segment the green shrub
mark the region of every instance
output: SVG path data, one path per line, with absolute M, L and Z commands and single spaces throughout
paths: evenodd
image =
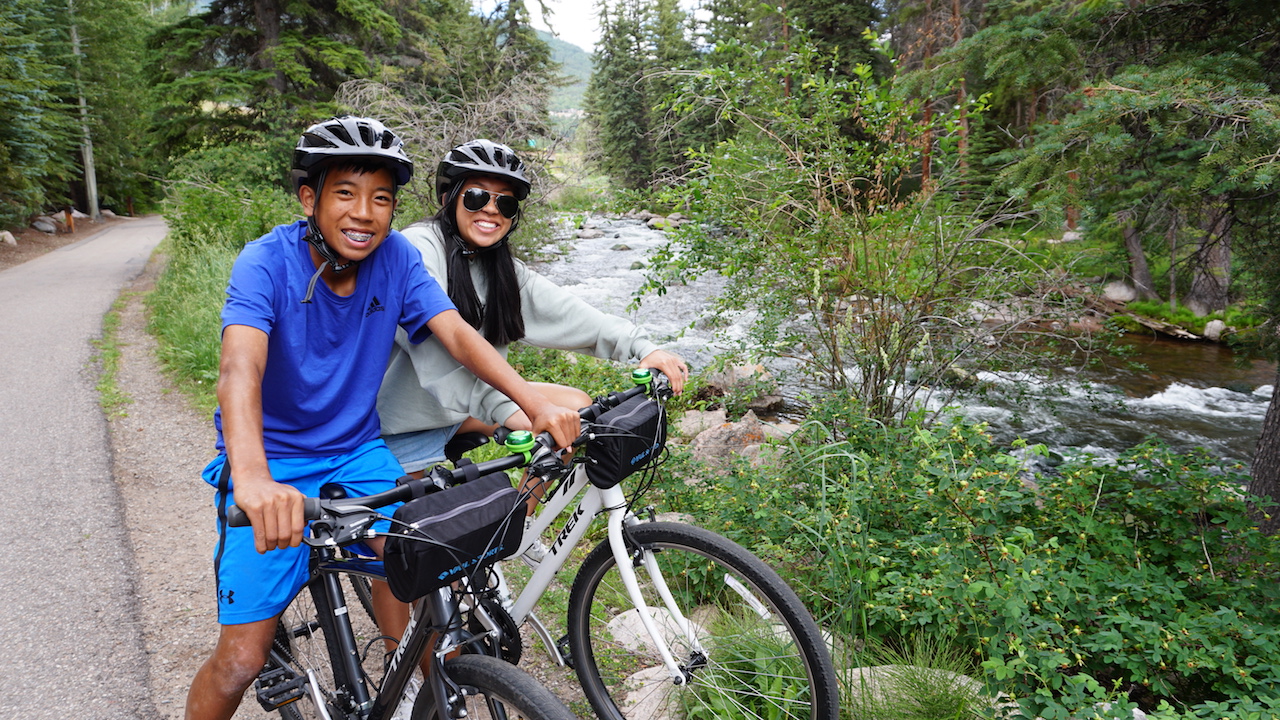
M 948 635 L 976 659 L 989 692 L 1004 691 L 1018 701 L 1028 717 L 1065 718 L 1105 700 L 1118 712 L 1135 703 L 1154 711 L 1163 701 L 1192 717 L 1213 717 L 1223 702 L 1262 708 L 1280 696 L 1280 590 L 1275 583 L 1280 551 L 1251 525 L 1246 514 L 1245 477 L 1198 452 L 1181 456 L 1154 442 L 1136 448 L 1109 464 L 1082 457 L 1033 474 L 1021 456 L 995 447 L 980 425 L 889 427 L 846 419 L 845 441 L 831 444 L 829 430 L 815 424 L 802 429 L 779 468 L 729 463 L 713 482 L 686 483 L 688 473 L 709 475 L 687 461 L 673 465 L 681 479 L 663 486 L 669 504 L 752 548 L 788 578 L 825 625 L 835 630 L 854 665 L 863 660 L 853 639 L 886 641 L 920 632 Z
M 220 316 L 231 268 L 239 251 L 234 240 L 214 232 L 203 246 L 180 247 L 168 240 L 166 247 L 170 253 L 167 268 L 147 300 L 151 313 L 149 330 L 159 341 L 158 354 L 166 370 L 175 375 L 203 409 L 210 410 L 216 405 L 215 393 L 219 367 L 221 328 Z
M 1221 312 L 1217 312 L 1198 318 L 1191 310 L 1184 306 L 1179 306 L 1176 310 L 1166 303 L 1150 301 L 1134 301 L 1126 304 L 1126 309 L 1136 314 L 1175 324 L 1198 334 L 1202 334 L 1206 325 L 1212 320 L 1223 320 L 1229 327 L 1242 328 L 1252 328 L 1262 324 L 1264 319 L 1240 307 L 1232 306 Z

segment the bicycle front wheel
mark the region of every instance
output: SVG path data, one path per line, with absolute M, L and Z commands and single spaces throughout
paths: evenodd
M 462 655 L 445 661 L 445 673 L 461 687 L 466 695 L 467 720 L 577 720 L 557 697 L 522 670 L 489 655 Z M 429 691 L 420 692 L 413 708 L 412 720 L 439 720 L 437 704 Z
M 345 717 L 354 707 L 348 688 L 357 680 L 345 676 L 336 657 L 335 629 L 331 620 L 318 610 L 313 592 L 323 592 L 314 582 L 303 588 L 280 617 L 270 656 L 257 682 L 257 692 L 264 707 L 278 710 L 283 720 L 310 720 L 328 717 Z M 355 636 L 362 650 L 378 638 L 378 630 L 371 617 L 357 612 L 349 612 Z
M 683 675 L 679 684 L 673 680 L 625 587 L 607 540 L 587 556 L 575 579 L 568 606 L 568 636 L 575 670 L 591 705 L 602 720 L 656 720 L 715 717 L 780 718 L 795 720 L 834 720 L 838 714 L 838 687 L 831 656 L 813 619 L 794 592 L 767 565 L 736 543 L 709 531 L 678 523 L 641 523 L 624 530 L 632 542 L 631 559 L 642 595 Z M 676 612 L 662 599 L 661 584 L 668 587 Z

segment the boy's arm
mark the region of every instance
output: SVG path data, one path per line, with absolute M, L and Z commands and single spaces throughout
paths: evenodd
M 269 471 L 263 442 L 262 381 L 267 357 L 268 337 L 264 331 L 249 326 L 232 324 L 225 327 L 223 334 L 217 395 L 221 409 L 223 438 L 231 470 L 235 504 L 246 513 L 252 523 L 256 548 L 260 554 L 276 548 L 296 547 L 301 543 L 304 526 L 303 495 L 292 487 L 275 482 Z
M 545 431 L 550 432 L 558 449 L 568 447 L 581 431 L 581 419 L 576 411 L 554 405 L 530 386 L 483 337 L 464 321 L 455 309 L 436 314 L 427 324 L 431 331 L 454 358 L 479 378 L 512 399 L 529 416 L 535 434 Z

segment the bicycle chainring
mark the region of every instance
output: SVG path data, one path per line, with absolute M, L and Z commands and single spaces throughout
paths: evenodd
M 519 630 L 511 616 L 494 597 L 480 597 L 476 599 L 480 606 L 497 625 L 501 635 L 499 647 L 495 649 L 493 636 L 487 636 L 483 642 L 484 653 L 496 656 L 513 665 L 518 664 L 523 652 L 523 645 Z M 468 630 L 477 636 L 485 634 L 487 630 L 473 612 L 468 622 Z

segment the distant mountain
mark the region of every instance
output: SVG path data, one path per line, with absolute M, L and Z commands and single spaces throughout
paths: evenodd
M 549 110 L 556 111 L 581 109 L 583 105 L 583 98 L 593 66 L 591 53 L 578 46 L 557 38 L 542 30 L 537 30 L 538 36 L 550 46 L 552 59 L 561 64 L 560 73 L 572 79 L 572 84 L 558 89 L 550 97 Z

